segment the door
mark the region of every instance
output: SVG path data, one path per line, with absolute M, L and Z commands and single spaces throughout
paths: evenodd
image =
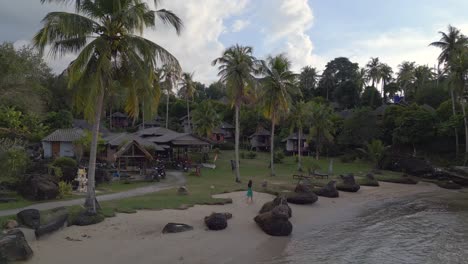
M 55 157 L 59 157 L 60 155 L 60 142 L 52 142 L 52 156 Z

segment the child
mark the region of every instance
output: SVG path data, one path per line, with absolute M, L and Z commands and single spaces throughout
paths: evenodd
M 253 203 L 253 197 L 252 184 L 252 180 L 249 180 L 248 184 L 247 197 L 247 204 L 249 204 Z

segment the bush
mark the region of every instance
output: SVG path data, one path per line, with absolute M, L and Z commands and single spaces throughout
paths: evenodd
M 18 148 L 12 148 L 8 150 L 4 151 L 0 151 L 0 169 L 2 172 L 0 176 L 0 184 L 14 187 L 23 179 L 23 175 L 27 169 L 30 164 L 30 161 L 26 152 L 23 148 L 16 147 Z
M 282 163 L 284 158 L 285 158 L 285 156 L 283 152 L 282 151 L 278 151 L 274 153 L 273 162 L 276 163 Z
M 78 166 L 77 162 L 73 159 L 68 157 L 59 157 L 54 160 L 50 165 L 50 167 L 53 171 L 52 170 L 54 176 L 56 176 L 66 182 L 70 182 L 74 180 L 76 176 L 77 172 Z
M 63 182 L 65 181 L 60 181 L 59 184 L 59 198 L 64 198 L 66 196 L 70 195 L 72 192 L 72 185 L 69 183 Z
M 246 154 L 246 158 L 249 159 L 255 159 L 257 155 L 257 153 L 252 151 L 250 151 Z M 284 155 L 283 156 L 284 158 Z
M 247 158 L 246 157 L 246 154 L 243 152 L 240 153 L 240 158 L 243 159 Z
M 53 166 L 64 168 L 62 167 L 77 167 L 77 163 L 74 159 L 67 157 L 58 157 L 60 158 L 56 158 L 52 163 Z

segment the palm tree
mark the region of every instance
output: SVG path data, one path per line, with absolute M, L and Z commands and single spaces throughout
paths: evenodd
M 51 55 L 60 56 L 67 54 L 79 52 L 77 58 L 66 68 L 69 79 L 68 86 L 75 88 L 74 104 L 93 124 L 88 176 L 88 192 L 85 204 L 91 212 L 96 213 L 95 182 L 95 172 L 100 120 L 104 99 L 108 93 L 112 82 L 118 81 L 127 91 L 126 109 L 133 118 L 137 118 L 139 113 L 140 97 L 151 102 L 153 109 L 158 103 L 158 95 L 153 84 L 155 68 L 158 62 L 178 64 L 177 59 L 165 49 L 153 42 L 141 36 L 145 27 L 155 27 L 155 18 L 161 19 L 164 23 L 172 26 L 179 34 L 182 27 L 182 22 L 175 14 L 170 11 L 163 9 L 155 11 L 149 9 L 148 5 L 138 0 L 116 0 L 112 1 L 104 0 L 41 0 L 41 2 L 75 2 L 75 13 L 63 12 L 52 12 L 46 15 L 42 22 L 44 27 L 35 35 L 33 42 L 42 54 L 46 46 L 51 46 Z M 159 1 L 155 1 L 156 8 Z
M 235 108 L 235 162 L 236 182 L 240 182 L 239 159 L 239 131 L 240 127 L 239 122 L 239 115 L 240 107 L 247 99 L 254 89 L 255 83 L 255 79 L 254 75 L 257 71 L 259 62 L 257 60 L 253 55 L 253 50 L 251 47 L 243 46 L 237 44 L 223 51 L 223 55 L 212 62 L 212 66 L 218 64 L 218 74 L 220 77 L 220 82 L 225 84 L 232 104 Z
M 387 99 L 386 93 L 387 93 L 386 89 L 386 85 L 393 80 L 393 71 L 391 67 L 387 64 L 383 63 L 380 68 L 380 74 L 382 81 L 382 85 L 383 103 L 386 103 Z
M 310 135 L 315 138 L 316 152 L 316 160 L 318 160 L 322 144 L 322 139 L 330 140 L 334 139 L 332 134 L 334 130 L 334 125 L 331 119 L 333 114 L 333 111 L 327 104 L 311 102 L 309 105 L 309 109 L 311 117 L 311 122 Z
M 165 89 L 166 93 L 166 122 L 165 127 L 168 128 L 169 120 L 169 102 L 170 96 L 172 93 L 174 85 L 180 78 L 181 72 L 180 66 L 177 64 L 165 64 L 162 69 L 163 76 L 160 78 L 164 80 L 163 85 Z
M 307 108 L 307 104 L 303 101 L 302 100 L 298 102 L 292 107 L 291 112 L 288 119 L 289 119 L 292 125 L 291 130 L 297 129 L 298 137 L 298 147 L 297 145 L 298 153 L 298 171 L 302 171 L 302 163 L 301 159 L 302 149 L 302 139 L 303 129 L 305 125 L 309 124 L 310 119 L 310 115 Z
M 467 40 L 464 36 L 463 38 L 460 30 L 450 25 L 449 24 L 447 33 L 440 31 L 439 32 L 441 36 L 440 40 L 431 43 L 428 45 L 440 48 L 442 50 L 438 58 L 439 66 L 444 63 L 445 68 L 447 68 L 447 65 L 452 57 L 452 53 L 456 50 L 458 46 L 466 45 Z M 450 94 L 452 103 L 452 110 L 453 116 L 456 116 L 456 107 L 455 109 L 456 101 L 455 88 L 452 86 L 450 90 Z M 454 128 L 455 137 L 456 151 L 457 157 L 459 152 L 459 141 L 458 132 L 457 128 Z M 448 69 L 443 69 L 445 71 Z
M 212 134 L 213 130 L 218 127 L 221 123 L 221 116 L 218 114 L 211 101 L 207 100 L 198 105 L 198 107 L 193 112 L 193 122 L 195 129 L 195 131 L 198 135 L 209 138 Z
M 415 62 L 411 62 L 405 61 L 406 62 L 402 62 L 399 66 L 398 78 L 398 82 L 403 92 L 406 99 L 409 95 L 409 87 L 414 83 L 415 77 Z
M 378 57 L 374 58 L 371 57 L 370 61 L 366 64 L 367 71 L 368 77 L 372 82 L 372 87 L 376 88 L 375 85 L 375 84 L 379 82 L 381 78 L 381 69 L 380 71 L 381 64 Z
M 291 95 L 296 92 L 297 75 L 290 70 L 291 63 L 283 53 L 274 57 L 268 57 L 266 62 L 262 62 L 261 73 L 264 76 L 260 79 L 262 90 L 261 97 L 262 106 L 265 117 L 271 119 L 271 143 L 270 147 L 271 157 L 271 176 L 275 176 L 274 165 L 274 139 L 275 125 L 280 118 L 289 112 L 291 103 Z
M 367 69 L 363 68 L 361 68 L 357 71 L 356 78 L 356 82 L 359 90 L 358 93 L 359 95 L 364 90 L 367 83 L 369 79 L 368 80 L 368 76 Z
M 187 114 L 188 126 L 190 130 L 191 133 L 192 131 L 191 121 L 190 114 L 190 101 L 193 97 L 195 92 L 195 85 L 193 81 L 193 73 L 184 73 L 182 74 L 181 83 L 181 89 L 180 91 L 183 96 L 186 100 L 187 108 Z

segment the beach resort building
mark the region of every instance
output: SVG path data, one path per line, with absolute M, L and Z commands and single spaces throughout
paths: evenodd
M 249 136 L 250 145 L 250 149 L 252 150 L 261 151 L 269 151 L 271 144 L 271 135 L 270 131 L 269 131 L 264 128 L 260 126 L 255 133 Z
M 298 133 L 293 133 L 289 135 L 289 136 L 282 140 L 282 143 L 285 143 L 285 151 L 289 154 L 297 154 L 298 152 L 298 142 L 299 138 L 298 137 Z M 309 151 L 309 146 L 307 142 L 308 135 L 301 134 L 301 144 L 300 146 L 302 154 L 310 152 Z

